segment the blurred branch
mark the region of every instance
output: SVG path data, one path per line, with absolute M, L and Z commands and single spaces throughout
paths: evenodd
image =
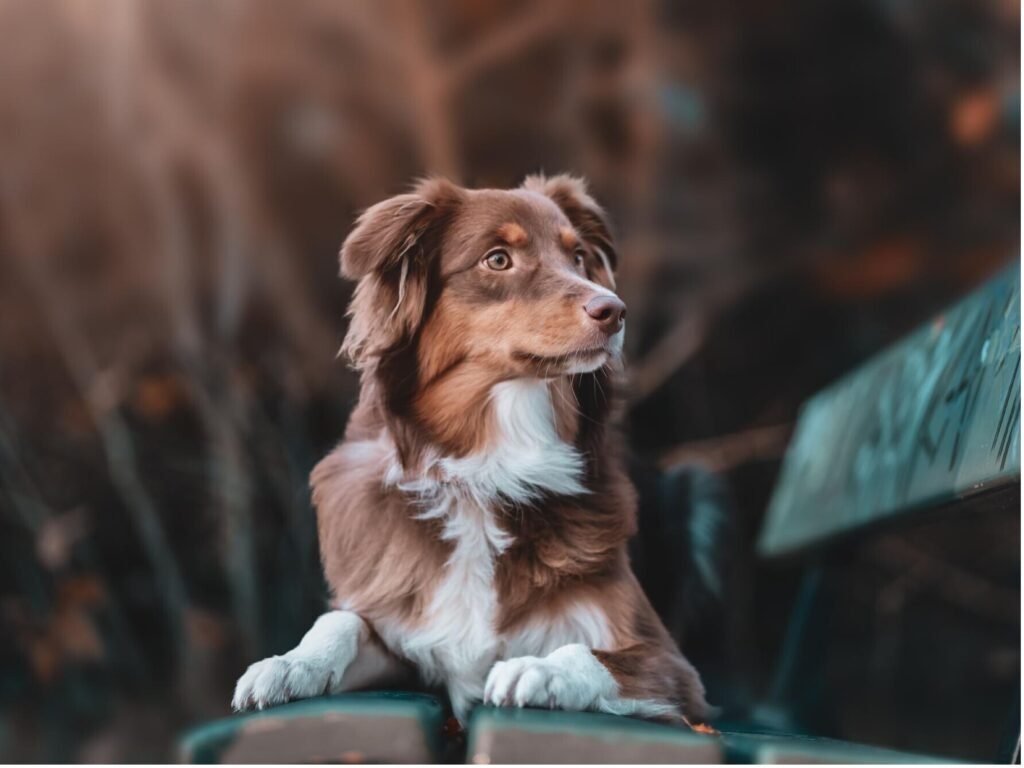
M 784 454 L 792 429 L 793 424 L 781 424 L 767 427 L 756 428 L 717 437 L 685 443 L 667 451 L 659 460 L 659 466 L 664 470 L 682 465 L 697 464 L 713 471 L 725 472 L 749 462 L 780 458 Z
M 429 38 L 429 26 L 424 15 L 426 5 L 414 0 L 398 0 L 389 6 L 399 34 L 399 41 L 396 46 L 405 65 L 405 76 L 412 100 L 415 115 L 420 128 L 417 134 L 424 165 L 428 173 L 443 175 L 458 182 L 462 176 L 456 145 L 456 137 L 451 118 L 451 96 L 441 73 L 443 69 Z
M 467 49 L 457 55 L 455 59 L 442 68 L 443 89 L 448 94 L 453 95 L 472 80 L 485 74 L 488 69 L 506 63 L 527 52 L 532 48 L 561 33 L 565 22 L 572 10 L 579 10 L 579 6 L 561 2 L 546 2 L 521 12 L 516 19 L 503 25 L 491 34 L 483 35 L 472 41 Z
M 674 373 L 689 361 L 702 345 L 709 323 L 704 317 L 687 314 L 668 331 L 643 358 L 632 364 L 629 376 L 629 393 L 631 402 L 641 402 L 655 391 Z
M 725 275 L 688 303 L 685 310 L 677 313 L 675 322 L 642 358 L 633 362 L 630 369 L 629 403 L 634 404 L 640 403 L 652 394 L 698 353 L 718 316 L 736 303 L 755 287 L 765 281 L 773 273 L 772 269 L 748 269 L 745 273 Z

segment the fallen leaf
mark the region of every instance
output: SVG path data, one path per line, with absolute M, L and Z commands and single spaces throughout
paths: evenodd
M 693 723 L 684 716 L 682 718 L 683 722 L 695 732 L 699 733 L 715 735 L 719 734 L 720 732 L 714 728 L 704 723 Z

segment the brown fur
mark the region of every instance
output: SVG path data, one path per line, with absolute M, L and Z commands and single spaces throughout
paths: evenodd
M 396 493 L 383 490 L 379 482 L 381 468 L 368 465 L 346 452 L 343 445 L 319 463 L 312 472 L 313 501 L 318 511 L 318 531 L 326 580 L 335 595 L 344 596 L 345 604 L 372 625 L 375 620 L 389 618 L 414 623 L 421 615 L 451 551 L 451 545 L 441 539 L 439 521 L 418 521 L 410 515 L 406 500 Z
M 555 614 L 578 601 L 595 601 L 609 617 L 616 647 L 593 649 L 618 682 L 623 696 L 670 702 L 691 718 L 705 718 L 707 707 L 698 675 L 681 654 L 658 619 L 630 570 L 625 546 L 636 527 L 636 496 L 615 448 L 621 441 L 611 430 L 615 376 L 607 365 L 588 374 L 562 375 L 578 350 L 598 349 L 606 340 L 580 309 L 590 295 L 579 277 L 610 287 L 617 258 L 606 218 L 579 179 L 530 177 L 520 189 L 469 191 L 440 180 L 423 181 L 411 192 L 375 205 L 363 214 L 341 250 L 342 275 L 359 281 L 349 313 L 352 321 L 343 348 L 362 375 L 361 398 L 346 431 L 346 441 L 315 468 L 312 479 L 325 573 L 334 593 L 370 623 L 384 618 L 412 623 L 421 618 L 451 552 L 437 521 L 415 521 L 409 498 L 381 483 L 387 468 L 353 448 L 353 441 L 373 439 L 383 431 L 394 441 L 402 467 L 413 471 L 430 451 L 457 458 L 484 449 L 493 438 L 488 393 L 496 383 L 524 376 L 549 377 L 558 434 L 586 456 L 585 497 L 546 497 L 527 508 L 510 505 L 493 511 L 514 542 L 497 559 L 498 632 L 508 632 Z M 516 269 L 506 274 L 488 271 L 480 258 L 497 244 L 507 248 Z M 586 255 L 582 267 L 575 264 L 575 249 L 582 244 Z

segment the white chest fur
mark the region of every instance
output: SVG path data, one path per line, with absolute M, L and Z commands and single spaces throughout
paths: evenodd
M 567 643 L 581 642 L 593 647 L 604 647 L 609 636 L 604 614 L 595 606 L 581 605 L 554 619 L 523 629 L 514 636 L 500 636 L 496 630 L 497 598 L 494 582 L 496 560 L 511 543 L 510 537 L 496 522 L 493 511 L 500 499 L 526 504 L 542 492 L 577 494 L 586 492 L 580 482 L 584 462 L 576 450 L 558 438 L 547 383 L 537 380 L 516 380 L 497 385 L 492 391 L 495 440 L 484 453 L 457 459 L 437 458 L 415 478 L 391 476 L 390 482 L 418 498 L 419 518 L 444 520 L 443 535 L 454 547 L 423 623 L 415 627 L 377 626 L 384 641 L 416 664 L 427 681 L 447 685 L 457 712 L 482 696 L 486 674 L 495 660 L 526 654 L 545 654 Z

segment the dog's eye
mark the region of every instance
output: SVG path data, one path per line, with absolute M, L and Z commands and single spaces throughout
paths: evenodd
M 492 270 L 501 271 L 507 270 L 512 266 L 512 262 L 511 258 L 507 252 L 501 249 L 497 249 L 490 252 L 484 257 L 483 261 L 486 266 Z
M 577 266 L 581 266 L 584 264 L 585 256 L 585 252 L 581 249 L 577 249 L 574 253 L 574 261 Z

